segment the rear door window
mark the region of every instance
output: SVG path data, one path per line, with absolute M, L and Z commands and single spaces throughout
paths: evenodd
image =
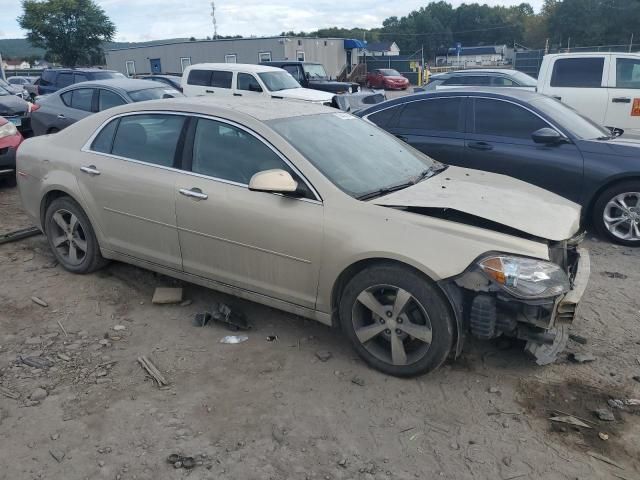
M 83 89 L 74 89 L 63 93 L 60 97 L 63 103 L 68 107 L 79 110 L 90 112 L 92 111 L 92 105 L 94 90 L 85 88 Z
M 463 97 L 453 97 L 451 98 L 441 98 L 426 100 L 414 101 L 406 104 L 396 123 L 398 128 L 406 129 L 461 133 L 464 131 L 462 113 Z
M 463 86 L 467 85 L 476 86 L 486 86 L 490 85 L 490 77 L 485 75 L 465 75 L 463 76 L 455 76 L 451 78 L 444 81 L 441 85 L 450 86 Z
M 86 81 L 90 80 L 89 79 L 86 74 L 76 73 L 74 75 L 74 83 L 78 83 Z
M 595 88 L 601 87 L 604 67 L 604 57 L 589 57 L 585 58 L 569 58 L 556 60 L 554 64 L 550 83 L 551 87 Z
M 187 81 L 188 85 L 203 86 L 210 86 L 211 82 L 212 72 L 209 70 L 202 70 L 192 69 L 189 73 Z
M 121 117 L 113 142 L 111 154 L 156 165 L 168 167 L 173 167 L 178 143 L 185 121 L 185 117 L 176 115 L 156 114 L 145 114 Z
M 391 107 L 393 108 L 388 108 L 374 113 L 368 116 L 368 120 L 369 120 L 378 126 L 383 127 L 387 126 L 398 111 L 400 107 Z
M 511 138 L 523 140 L 531 140 L 532 133 L 542 128 L 549 127 L 547 123 L 535 114 L 518 105 L 512 103 L 499 100 L 485 99 L 475 99 L 475 113 L 474 117 L 476 134 Z

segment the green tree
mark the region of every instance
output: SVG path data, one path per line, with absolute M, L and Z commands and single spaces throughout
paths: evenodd
M 33 46 L 44 48 L 47 52 L 47 57 L 51 58 L 65 66 L 74 67 L 80 64 L 90 64 L 103 57 L 102 43 L 112 40 L 115 33 L 115 26 L 100 7 L 92 0 L 22 0 L 23 15 L 18 18 L 20 27 L 28 31 L 27 38 Z

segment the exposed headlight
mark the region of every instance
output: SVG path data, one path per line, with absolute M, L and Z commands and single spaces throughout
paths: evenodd
M 567 292 L 570 288 L 570 283 L 566 274 L 559 265 L 546 261 L 514 256 L 498 255 L 485 258 L 479 262 L 479 266 L 488 277 L 512 295 L 519 298 L 529 299 L 553 297 Z
M 18 131 L 17 128 L 11 123 L 9 122 L 5 124 L 0 126 L 0 138 L 3 138 L 15 135 L 19 132 Z

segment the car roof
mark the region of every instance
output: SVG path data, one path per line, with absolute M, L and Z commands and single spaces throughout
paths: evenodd
M 307 102 L 282 99 L 258 98 L 245 98 L 231 97 L 227 98 L 197 97 L 181 97 L 172 99 L 154 100 L 126 105 L 118 108 L 119 113 L 153 110 L 182 112 L 199 114 L 224 116 L 224 113 L 229 111 L 263 121 L 273 120 L 282 118 L 299 117 L 310 115 L 333 113 L 345 113 L 333 108 Z
M 274 61 L 262 62 L 262 64 L 267 65 L 272 65 L 295 64 L 316 65 L 322 65 L 321 63 L 317 62 L 304 61 L 294 60 L 276 60 L 278 61 Z
M 191 65 L 188 69 L 213 70 L 219 70 L 237 72 L 257 73 L 268 72 L 281 72 L 282 69 L 275 67 L 264 65 L 234 63 L 233 63 L 200 63 Z
M 68 72 L 73 72 L 90 73 L 99 72 L 120 73 L 118 71 L 90 67 L 84 68 L 67 68 L 63 67 L 61 68 L 49 68 L 42 71 L 45 71 Z
M 69 90 L 79 88 L 97 88 L 102 87 L 113 88 L 128 91 L 134 91 L 152 88 L 171 88 L 167 85 L 163 85 L 150 80 L 123 78 L 116 79 L 112 79 L 95 81 L 88 81 L 76 83 L 65 88 L 65 89 L 58 91 L 62 93 Z
M 459 87 L 443 90 L 421 92 L 410 95 L 400 97 L 376 104 L 366 109 L 361 110 L 357 112 L 357 116 L 364 116 L 389 107 L 406 103 L 413 101 L 435 98 L 463 96 L 476 97 L 485 97 L 510 100 L 520 103 L 527 103 L 539 98 L 547 98 L 547 96 L 531 91 L 517 88 L 501 87 L 493 87 L 485 88 L 472 86 L 470 87 Z
M 436 76 L 440 77 L 458 75 L 463 75 L 486 74 L 502 74 L 510 76 L 514 75 L 518 73 L 523 73 L 517 70 L 509 69 L 467 69 L 463 70 L 459 70 L 441 73 L 439 74 L 433 75 L 434 78 Z

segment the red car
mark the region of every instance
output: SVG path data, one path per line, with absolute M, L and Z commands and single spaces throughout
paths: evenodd
M 5 178 L 10 185 L 15 185 L 16 176 L 16 150 L 23 140 L 22 136 L 18 131 L 14 124 L 0 116 L 0 180 Z
M 367 74 L 366 83 L 368 88 L 381 88 L 395 90 L 406 90 L 410 85 L 409 80 L 394 69 L 375 69 Z

